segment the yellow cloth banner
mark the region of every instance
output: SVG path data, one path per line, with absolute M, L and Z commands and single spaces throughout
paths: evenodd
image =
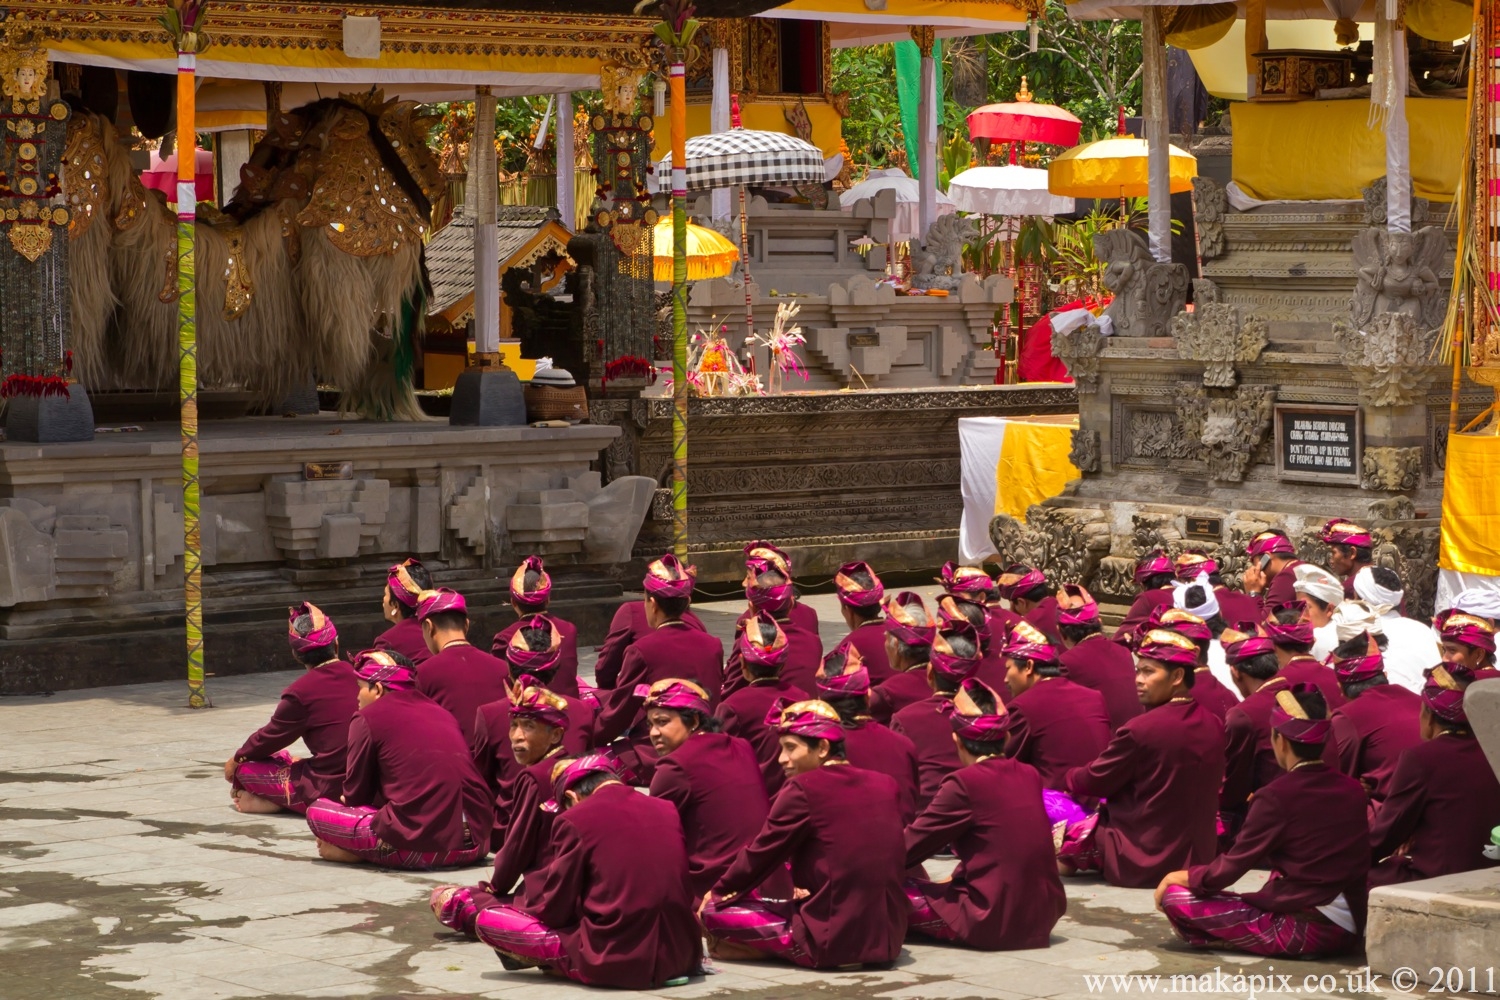
M 1233 136 L 1232 178 L 1249 197 L 1264 200 L 1362 199 L 1362 189 L 1386 174 L 1384 130 L 1367 127 L 1370 104 L 1368 99 L 1272 103 L 1236 103 L 1231 106 Z M 1407 103 L 1411 167 L 1416 196 L 1440 202 L 1452 202 L 1457 186 L 1466 126 L 1466 103 L 1462 100 L 1410 98 Z
M 1492 435 L 1455 434 L 1448 437 L 1439 559 L 1439 568 L 1466 573 L 1500 576 L 1500 437 Z
M 1068 422 L 1050 423 L 1007 422 L 996 473 L 996 514 L 1004 513 L 1024 522 L 1028 508 L 1060 493 L 1069 481 L 1082 475 L 1070 460 L 1072 430 L 1077 428 L 1077 417 Z

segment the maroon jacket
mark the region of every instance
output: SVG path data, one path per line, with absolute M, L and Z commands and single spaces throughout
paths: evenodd
M 570 965 L 592 985 L 639 990 L 658 989 L 668 980 L 689 974 L 700 963 L 701 937 L 687 888 L 688 862 L 680 823 L 672 804 L 651 798 L 620 784 L 608 784 L 554 818 L 553 855 L 548 865 L 527 879 L 527 890 L 514 904 L 559 934 Z
M 975 676 L 999 695 L 1003 704 L 1007 705 L 1014 699 L 1005 680 L 1007 670 L 1004 658 L 992 642 L 992 647 L 982 655 Z
M 960 767 L 949 717 L 943 710 L 951 703 L 951 696 L 930 693 L 927 698 L 911 704 L 894 714 L 890 724 L 891 730 L 910 739 L 916 750 L 918 769 L 917 812 L 925 809 L 945 777 Z
M 1301 913 L 1332 902 L 1344 893 L 1357 926 L 1363 930 L 1366 908 L 1366 879 L 1369 868 L 1369 834 L 1364 793 L 1358 782 L 1316 761 L 1301 765 L 1260 789 L 1252 800 L 1246 821 L 1229 850 L 1209 863 L 1189 867 L 1189 887 L 1194 893 L 1209 895 L 1223 892 L 1254 868 L 1270 868 L 1271 875 L 1258 891 L 1240 894 L 1246 904 L 1274 913 Z
M 1370 877 L 1371 886 L 1430 878 L 1493 866 L 1480 850 L 1490 842 L 1491 829 L 1500 825 L 1500 785 L 1476 738 L 1443 734 L 1407 750 L 1399 758 L 1385 799 L 1377 812 L 1370 833 L 1373 858 L 1377 864 Z
M 350 721 L 358 709 L 358 680 L 351 665 L 340 658 L 309 669 L 285 688 L 270 720 L 247 739 L 234 755 L 236 761 L 263 760 L 284 749 L 300 738 L 313 756 L 296 760 L 291 766 L 290 777 L 293 799 L 305 805 L 324 797 L 337 797 L 343 780 Z
M 1300 599 L 1294 588 L 1296 580 L 1295 568 L 1303 563 L 1296 559 L 1292 559 L 1280 571 L 1270 578 L 1262 598 L 1262 606 L 1265 610 L 1265 614 L 1268 618 L 1270 610 L 1279 605 L 1295 601 Z
M 922 888 L 936 915 L 969 947 L 985 950 L 1047 948 L 1052 929 L 1066 910 L 1067 899 L 1057 871 L 1050 823 L 1042 804 L 1042 784 L 1033 767 L 1006 758 L 988 758 L 947 776 L 929 805 L 905 831 L 906 863 L 914 867 L 949 845 L 959 861 L 949 882 L 923 884 Z
M 1002 639 L 1017 622 L 1022 621 L 1022 617 L 1009 609 L 997 604 L 987 605 L 987 614 L 993 639 L 998 642 Z
M 872 719 L 864 718 L 853 726 L 845 725 L 846 756 L 851 765 L 887 775 L 896 782 L 898 807 L 903 823 L 908 823 L 915 817 L 919 774 L 917 750 L 911 739 Z
M 1323 695 L 1330 714 L 1347 701 L 1343 694 L 1335 673 L 1331 668 L 1310 656 L 1304 655 L 1293 658 L 1280 668 L 1278 675 L 1284 677 L 1290 685 L 1305 684 L 1314 686 Z
M 798 613 L 803 609 L 810 613 L 806 605 L 797 604 L 788 620 L 777 619 L 787 639 L 787 657 L 780 674 L 787 682 L 806 691 L 815 691 L 816 674 L 820 665 L 823 652 L 821 637 L 817 631 L 815 614 L 813 631 L 807 630 L 802 623 L 807 617 L 807 613 Z M 743 673 L 739 639 L 746 616 L 742 615 L 736 625 L 735 638 L 723 670 L 720 692 L 725 698 L 748 685 Z
M 1173 603 L 1173 592 L 1170 586 L 1142 591 L 1134 600 L 1121 623 L 1114 634 L 1117 639 L 1136 630 L 1148 620 L 1155 609 L 1160 606 L 1171 607 Z
M 493 819 L 493 800 L 473 762 L 461 731 L 449 712 L 418 691 L 387 691 L 381 698 L 356 713 L 350 723 L 347 767 L 342 793 L 346 805 L 377 808 L 371 827 L 378 838 L 399 849 L 444 853 L 464 847 L 466 828 L 472 843 L 482 844 Z
M 1105 880 L 1116 886 L 1153 889 L 1167 873 L 1210 860 L 1215 855 L 1217 802 L 1224 771 L 1224 731 L 1218 719 L 1189 698 L 1158 705 L 1122 726 L 1103 753 L 1089 765 L 1068 772 L 1065 789 L 1075 796 L 1104 798 L 1095 832 Z
M 469 745 L 476 766 L 495 798 L 495 810 L 490 850 L 499 850 L 512 815 L 517 792 L 515 784 L 524 769 L 515 761 L 509 740 L 510 703 L 507 697 L 480 706 L 477 712 Z M 567 756 L 580 756 L 592 748 L 591 738 L 595 713 L 591 705 L 575 697 L 565 698 L 569 723 L 564 733 L 562 749 Z
M 1049 595 L 1043 599 L 1025 615 L 1025 620 L 1050 637 L 1055 644 L 1059 641 L 1059 631 L 1057 617 L 1057 601 L 1055 596 Z
M 633 643 L 652 632 L 646 617 L 644 600 L 634 600 L 623 603 L 615 612 L 605 640 L 597 649 L 598 656 L 595 667 L 595 687 L 607 690 L 615 688 L 626 652 Z M 702 621 L 689 608 L 680 619 L 694 629 L 705 631 Z
M 809 699 L 808 693 L 780 678 L 770 681 L 757 681 L 725 698 L 715 710 L 725 733 L 741 738 L 749 744 L 755 755 L 767 795 L 774 796 L 783 784 L 784 775 L 778 762 L 780 750 L 779 739 L 774 729 L 766 724 L 766 718 L 774 702 L 780 699 L 796 702 Z
M 556 627 L 560 640 L 558 664 L 547 687 L 553 691 L 568 698 L 578 697 L 578 659 L 576 626 L 562 619 L 547 615 Z M 521 620 L 519 619 L 495 635 L 491 647 L 491 654 L 505 660 L 505 652 L 513 636 L 520 628 Z
M 1110 742 L 1112 731 L 1103 696 L 1098 692 L 1062 677 L 1040 680 L 1027 690 L 1017 695 L 1008 707 L 1009 720 L 1005 752 L 1008 757 L 1034 766 L 1046 788 L 1063 790 L 1068 770 L 1091 763 Z
M 674 751 L 658 759 L 650 787 L 651 796 L 670 802 L 677 810 L 682 826 L 688 858 L 688 887 L 693 898 L 701 897 L 717 883 L 741 849 L 759 833 L 769 810 L 769 799 L 763 788 L 753 750 L 744 740 L 726 734 L 701 732 L 690 737 Z
M 489 887 L 494 895 L 508 895 L 519 879 L 545 866 L 552 857 L 552 831 L 554 814 L 542 809 L 542 805 L 552 798 L 552 772 L 563 758 L 563 752 L 555 751 L 540 761 L 525 768 L 519 768 L 514 782 L 509 821 L 505 828 L 502 843 L 492 846 L 496 856 Z
M 432 655 L 426 644 L 421 625 L 418 619 L 413 615 L 398 621 L 374 639 L 374 648 L 396 651 L 407 657 L 416 665 L 420 665 Z
M 700 685 L 708 695 L 711 704 L 717 705 L 720 680 L 723 675 L 723 645 L 721 640 L 684 622 L 669 622 L 639 638 L 627 649 L 614 691 L 607 695 L 600 694 L 601 708 L 596 728 L 595 743 L 601 746 L 624 734 L 643 718 L 642 700 L 634 695 L 634 688 L 668 678 L 686 679 Z
M 1264 614 L 1260 600 L 1240 592 L 1231 590 L 1223 585 L 1214 588 L 1215 596 L 1220 609 L 1220 617 L 1231 626 L 1242 621 L 1262 621 Z
M 1398 685 L 1388 683 L 1369 688 L 1331 713 L 1332 736 L 1323 758 L 1341 772 L 1360 781 L 1367 791 L 1371 805 L 1378 807 L 1389 792 L 1389 786 L 1401 754 L 1421 742 L 1420 723 L 1421 696 Z
M 932 690 L 927 681 L 927 664 L 920 664 L 907 671 L 895 674 L 888 680 L 871 689 L 869 701 L 871 716 L 878 721 L 889 723 L 898 711 L 931 695 Z
M 472 743 L 475 718 L 480 706 L 508 696 L 507 687 L 510 678 L 508 666 L 504 661 L 468 643 L 456 643 L 446 647 L 428 659 L 417 672 L 416 688 L 449 711 L 458 723 L 466 743 Z
M 1226 753 L 1225 777 L 1220 795 L 1220 809 L 1225 812 L 1243 814 L 1255 790 L 1284 774 L 1272 751 L 1270 717 L 1277 692 L 1289 689 L 1284 677 L 1278 674 L 1272 677 L 1228 712 L 1225 719 Z
M 1089 637 L 1061 653 L 1059 660 L 1064 676 L 1073 683 L 1099 692 L 1102 696 L 1112 732 L 1143 711 L 1135 686 L 1134 659 L 1129 649 L 1100 635 Z
M 788 780 L 773 803 L 761 832 L 739 854 L 714 890 L 716 896 L 748 893 L 790 862 L 793 885 L 809 891 L 808 897 L 791 904 L 790 937 L 817 969 L 865 963 L 886 964 L 898 958 L 906 932 L 910 905 L 902 886 L 905 851 L 894 782 L 887 776 L 845 764 L 829 764 Z
M 1214 715 L 1222 723 L 1225 719 L 1229 710 L 1236 706 L 1240 699 L 1212 674 L 1208 665 L 1196 668 L 1193 687 L 1190 692 L 1194 701 Z
M 895 675 L 890 665 L 886 649 L 886 635 L 883 616 L 870 621 L 863 623 L 850 632 L 844 640 L 857 649 L 869 674 L 872 687 Z

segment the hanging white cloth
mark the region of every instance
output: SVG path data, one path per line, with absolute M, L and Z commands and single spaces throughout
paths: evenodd
M 1408 59 L 1405 31 L 1397 28 L 1397 0 L 1377 1 L 1369 126 L 1384 128 L 1386 142 L 1387 226 L 1390 231 L 1409 232 L 1411 227 L 1410 213 L 1411 179 L 1409 136 L 1406 114 L 1406 100 L 1408 85 Z

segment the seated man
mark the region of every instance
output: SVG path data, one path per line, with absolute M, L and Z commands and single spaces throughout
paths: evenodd
M 641 795 L 621 782 L 608 756 L 596 754 L 572 762 L 560 770 L 553 783 L 553 799 L 545 805 L 556 812 L 551 863 L 528 879 L 527 891 L 510 902 L 498 902 L 479 911 L 474 928 L 480 940 L 495 949 L 507 971 L 535 966 L 587 985 L 647 991 L 680 983 L 700 966 L 701 944 L 687 890 L 687 857 L 677 812 L 669 803 Z
M 1216 684 L 1194 685 L 1200 697 L 1210 689 L 1223 691 L 1227 697 L 1224 703 L 1226 710 L 1239 700 L 1218 638 L 1228 625 L 1206 572 L 1200 572 L 1196 579 L 1185 582 L 1179 581 L 1173 584 L 1173 607 L 1186 612 L 1202 622 L 1208 633 L 1204 659 L 1200 666 L 1206 667 Z
M 1343 704 L 1344 698 L 1333 670 L 1310 654 L 1315 638 L 1313 625 L 1304 618 L 1305 603 L 1300 600 L 1272 607 L 1262 626 L 1263 633 L 1272 641 L 1281 674 L 1289 685 L 1310 684 L 1317 688 L 1331 711 Z
M 1245 549 L 1250 561 L 1243 573 L 1242 580 L 1245 594 L 1260 599 L 1263 608 L 1268 609 L 1297 600 L 1297 595 L 1294 589 L 1296 567 L 1303 565 L 1296 557 L 1295 546 L 1285 532 L 1279 529 L 1267 529 L 1253 537 Z
M 1352 587 L 1376 617 L 1387 641 L 1383 654 L 1386 674 L 1390 681 L 1415 693 L 1420 693 L 1424 685 L 1424 671 L 1441 658 L 1437 638 L 1430 624 L 1403 616 L 1401 609 L 1404 599 L 1404 591 L 1400 577 L 1392 568 L 1361 567 L 1354 575 Z
M 1374 866 L 1368 882 L 1372 887 L 1465 872 L 1494 865 L 1481 851 L 1491 842 L 1491 831 L 1500 825 L 1500 785 L 1469 724 L 1464 707 L 1464 694 L 1475 673 L 1465 665 L 1442 663 L 1432 668 L 1421 696 L 1420 733 L 1422 742 L 1400 755 L 1387 795 L 1375 817 L 1370 833 Z
M 1477 615 L 1449 608 L 1438 614 L 1435 620 L 1443 662 L 1466 666 L 1475 673 L 1477 680 L 1496 676 L 1496 628 L 1490 621 Z
M 1113 636 L 1114 641 L 1122 641 L 1130 639 L 1145 628 L 1152 613 L 1162 606 L 1171 607 L 1173 600 L 1172 584 L 1175 578 L 1175 566 L 1170 556 L 1163 549 L 1155 549 L 1138 559 L 1133 575 L 1135 582 L 1141 589 Z
M 1365 799 L 1358 782 L 1327 767 L 1321 759 L 1330 730 L 1322 697 L 1313 688 L 1278 691 L 1272 715 L 1273 749 L 1286 774 L 1261 788 L 1252 800 L 1246 820 L 1229 851 L 1211 861 L 1168 873 L 1156 888 L 1156 902 L 1179 936 L 1192 947 L 1240 951 L 1265 957 L 1286 958 L 1344 953 L 1359 948 L 1364 920 L 1369 859 Z M 1253 868 L 1269 868 L 1273 873 L 1258 891 L 1241 895 L 1225 891 Z
M 1112 732 L 1142 711 L 1134 683 L 1134 659 L 1128 648 L 1119 643 L 1108 641 L 1104 636 L 1097 603 L 1085 588 L 1069 583 L 1056 594 L 1061 647 L 1058 662 L 1062 675 L 1071 682 L 1096 691 L 1102 696 Z
M 1098 813 L 1067 827 L 1057 856 L 1061 874 L 1099 869 L 1111 885 L 1136 888 L 1153 887 L 1169 871 L 1211 860 L 1215 854 L 1217 798 L 1224 773 L 1224 731 L 1219 720 L 1190 697 L 1200 651 L 1194 641 L 1164 628 L 1146 632 L 1137 652 L 1137 686 L 1145 712 L 1118 729 L 1104 752 L 1092 764 L 1069 771 L 1065 789 L 1074 797 L 1105 798 Z
M 475 939 L 475 921 L 478 911 L 509 897 L 519 878 L 532 877 L 531 890 L 536 890 L 534 874 L 551 860 L 553 813 L 541 808 L 551 795 L 553 771 L 565 762 L 563 738 L 570 722 L 562 698 L 543 688 L 518 686 L 512 694 L 509 716 L 509 740 L 519 773 L 511 784 L 512 801 L 505 804 L 512 817 L 498 842 L 491 840 L 496 856 L 491 878 L 475 886 L 445 885 L 434 888 L 429 899 L 433 912 L 441 924 Z
M 775 721 L 782 745 L 781 763 L 788 777 L 756 839 L 746 846 L 701 905 L 698 913 L 713 956 L 721 958 L 777 957 L 806 968 L 833 968 L 857 964 L 889 964 L 897 959 L 905 936 L 909 905 L 901 884 L 905 853 L 894 782 L 888 776 L 848 765 L 844 757 L 843 729 L 836 712 L 822 702 L 808 701 L 784 707 Z M 777 905 L 749 894 L 788 865 L 798 893 L 796 899 Z
M 486 856 L 493 804 L 456 723 L 446 710 L 414 689 L 413 670 L 400 664 L 390 651 L 370 650 L 357 655 L 354 668 L 360 679 L 359 709 L 350 723 L 346 771 L 340 801 L 324 797 L 308 807 L 306 817 L 324 860 L 346 863 L 368 862 L 385 868 L 420 869 L 469 865 Z
M 1009 601 L 1011 609 L 1055 642 L 1057 634 L 1056 600 L 1043 572 L 1038 569 L 1022 564 L 1015 564 L 1006 568 L 997 579 L 997 589 L 1001 596 Z
M 288 637 L 293 655 L 307 671 L 285 688 L 269 722 L 250 736 L 225 765 L 225 778 L 232 783 L 231 797 L 235 808 L 241 813 L 305 812 L 308 805 L 320 798 L 337 794 L 342 786 L 350 719 L 358 707 L 359 682 L 351 665 L 339 657 L 337 633 L 333 621 L 309 603 L 290 609 Z M 285 750 L 300 738 L 313 755 L 295 759 Z
M 1013 696 L 1008 708 L 1009 727 L 1006 743 L 1006 755 L 1036 768 L 1045 788 L 1063 792 L 1069 770 L 1093 762 L 1110 742 L 1112 731 L 1102 694 L 1063 677 L 1056 650 L 1040 631 L 1023 622 L 1016 626 L 1005 649 L 1007 671 L 1006 680 Z
M 540 557 L 532 555 L 526 557 L 510 579 L 510 604 L 518 620 L 496 634 L 492 642 L 491 654 L 505 659 L 505 650 L 510 646 L 512 637 L 525 618 L 546 614 L 550 601 L 552 582 Z M 553 678 L 547 686 L 555 692 L 569 698 L 579 697 L 577 631 L 573 624 L 554 615 L 546 615 L 561 638 L 559 657 Z
M 645 702 L 650 738 L 659 759 L 650 784 L 650 795 L 671 803 L 679 812 L 688 858 L 688 890 L 697 901 L 719 881 L 737 855 L 760 831 L 770 807 L 752 749 L 746 741 L 716 730 L 718 721 L 710 714 L 706 692 L 688 680 L 668 679 L 653 684 Z M 790 885 L 785 885 L 781 894 L 789 893 Z
M 930 693 L 926 678 L 926 667 L 937 628 L 936 623 L 920 595 L 910 591 L 902 591 L 887 602 L 885 622 L 887 659 L 893 670 L 893 676 L 873 688 L 870 699 L 870 714 L 878 721 L 888 723 L 895 713 L 908 705 L 926 698 Z
M 1310 655 L 1320 660 L 1326 660 L 1337 642 L 1331 620 L 1338 606 L 1345 600 L 1342 581 L 1320 567 L 1304 563 L 1295 568 L 1294 592 L 1303 603 L 1304 618 L 1314 627 L 1314 643 Z
M 1256 621 L 1242 621 L 1220 634 L 1235 687 L 1244 699 L 1227 712 L 1225 720 L 1226 750 L 1226 771 L 1219 799 L 1221 844 L 1228 844 L 1242 824 L 1254 792 L 1283 773 L 1271 748 L 1270 718 L 1277 692 L 1290 689 L 1289 683 L 1278 673 L 1279 665 L 1271 640 L 1259 632 Z
M 773 704 L 805 700 L 808 694 L 780 676 L 789 651 L 786 637 L 774 617 L 762 611 L 742 625 L 736 640 L 740 663 L 749 684 L 723 699 L 715 713 L 725 733 L 745 740 L 751 747 L 758 762 L 765 789 L 772 797 L 780 789 L 785 777 L 778 764 L 779 744 L 774 732 L 764 721 Z
M 782 668 L 782 675 L 791 685 L 810 691 L 823 651 L 815 612 L 808 606 L 797 602 L 789 561 L 782 551 L 765 543 L 756 542 L 746 547 L 746 573 L 744 585 L 749 606 L 736 621 L 736 639 L 731 645 L 722 682 L 722 696 L 726 697 L 736 692 L 747 683 L 739 662 L 740 648 L 737 636 L 749 620 L 762 613 L 771 615 L 786 636 L 787 656 Z
M 598 655 L 595 666 L 595 687 L 600 690 L 612 690 L 616 688 L 626 652 L 637 641 L 654 632 L 646 615 L 644 600 L 631 600 L 621 604 L 614 614 L 605 640 L 596 650 Z M 689 608 L 681 616 L 682 624 L 699 631 L 705 631 L 703 623 Z M 691 587 L 687 596 L 691 597 Z
M 414 664 L 423 663 L 430 655 L 417 614 L 417 609 L 421 593 L 433 589 L 431 574 L 420 561 L 410 558 L 389 568 L 386 587 L 383 592 L 383 617 L 393 624 L 374 640 L 374 647 L 399 652 Z
M 1224 585 L 1217 560 L 1200 550 L 1189 549 L 1179 554 L 1173 561 L 1174 571 L 1177 581 L 1184 584 L 1198 582 L 1199 575 L 1206 575 L 1220 614 L 1226 622 L 1257 620 L 1261 617 L 1261 605 L 1257 599 L 1231 589 Z
M 929 805 L 906 830 L 907 865 L 919 865 L 950 845 L 959 862 L 948 881 L 909 880 L 904 884 L 912 907 L 908 932 L 988 951 L 1048 947 L 1051 931 L 1066 910 L 1066 896 L 1054 863 L 1051 824 L 1042 806 L 1042 785 L 1033 768 L 1005 757 L 1006 709 L 998 695 L 975 678 L 962 682 L 948 717 L 962 766 L 945 778 Z
M 1359 596 L 1353 585 L 1354 577 L 1360 570 L 1370 567 L 1373 562 L 1373 538 L 1367 530 L 1354 523 L 1335 518 L 1326 522 L 1320 534 L 1320 539 L 1329 549 L 1329 570 L 1342 581 L 1345 597 L 1354 598 Z
M 1004 634 L 1015 622 L 1022 620 L 1020 616 L 998 604 L 998 592 L 994 580 L 979 566 L 966 566 L 950 561 L 941 568 L 937 582 L 941 584 L 945 593 L 959 599 L 978 604 L 986 609 L 992 631 L 997 634 Z
M 1222 723 L 1228 712 L 1239 700 L 1238 694 L 1226 687 L 1213 673 L 1209 665 L 1210 652 L 1215 644 L 1214 634 L 1205 621 L 1193 613 L 1173 607 L 1164 610 L 1157 608 L 1149 622 L 1152 628 L 1168 630 L 1192 641 L 1198 650 L 1198 661 L 1195 671 L 1195 679 L 1188 694 Z
M 980 658 L 975 676 L 986 684 L 999 689 L 1007 700 L 1012 696 L 1004 683 L 1005 671 L 1004 644 L 1009 632 L 1002 632 L 998 642 L 991 630 L 992 621 L 985 607 L 981 604 L 963 597 L 957 597 L 951 594 L 944 594 L 939 598 L 937 612 L 938 622 L 966 622 L 973 627 L 979 644 Z
M 909 738 L 874 720 L 869 713 L 870 678 L 861 661 L 858 649 L 845 642 L 825 656 L 817 677 L 817 695 L 838 713 L 842 725 L 847 759 L 851 765 L 885 774 L 897 782 L 898 806 L 904 824 L 915 817 L 918 782 L 917 748 Z
M 965 620 L 946 622 L 940 626 L 932 644 L 926 677 L 931 693 L 926 699 L 912 703 L 894 714 L 890 724 L 891 730 L 909 738 L 916 747 L 919 777 L 916 806 L 918 812 L 925 808 L 946 776 L 959 767 L 959 760 L 947 720 L 947 710 L 962 681 L 975 675 L 979 665 L 978 641 L 973 626 Z M 1024 622 L 1015 626 L 1018 631 L 1024 627 L 1038 635 Z
M 511 675 L 504 661 L 470 644 L 467 639 L 469 624 L 465 599 L 456 590 L 443 589 L 424 592 L 417 613 L 431 657 L 423 663 L 416 680 L 416 689 L 450 712 L 458 723 L 466 744 L 473 742 L 476 715 L 480 706 L 506 697 Z
M 835 586 L 842 616 L 850 631 L 843 641 L 858 648 L 862 660 L 870 672 L 872 683 L 880 683 L 893 675 L 886 655 L 884 623 L 882 617 L 885 589 L 879 578 L 868 564 L 863 562 L 853 562 L 842 565 L 833 580 Z
M 1420 725 L 1421 697 L 1386 680 L 1382 655 L 1370 633 L 1362 630 L 1348 634 L 1362 624 L 1376 625 L 1372 615 L 1366 621 L 1340 626 L 1341 642 L 1332 655 L 1332 665 L 1347 701 L 1330 715 L 1331 736 L 1325 760 L 1342 773 L 1359 781 L 1368 795 L 1372 818 L 1385 798 L 1400 755 L 1421 742 Z
M 819 620 L 815 608 L 798 601 L 790 556 L 783 550 L 771 543 L 759 539 L 746 544 L 743 549 L 747 568 L 746 596 L 753 610 L 770 610 L 775 614 L 782 601 L 778 595 L 767 593 L 751 585 L 750 578 L 758 576 L 768 568 L 773 569 L 783 575 L 788 586 L 791 606 L 786 616 L 798 629 L 813 635 L 819 635 Z M 751 590 L 758 591 L 752 596 Z

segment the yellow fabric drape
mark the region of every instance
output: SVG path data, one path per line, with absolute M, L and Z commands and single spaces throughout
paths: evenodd
M 1385 132 L 1367 127 L 1370 104 L 1367 99 L 1352 100 L 1233 104 L 1231 108 L 1233 136 L 1232 178 L 1250 197 L 1265 200 L 1361 199 L 1363 188 L 1386 173 Z M 1466 127 L 1466 106 L 1464 100 L 1409 98 L 1407 104 L 1412 172 L 1416 196 L 1440 202 L 1452 202 L 1456 190 Z
M 1448 439 L 1443 501 L 1439 566 L 1443 569 L 1494 576 L 1500 575 L 1500 486 L 1500 435 L 1452 434 Z
M 1028 507 L 1061 493 L 1067 482 L 1082 475 L 1069 459 L 1072 432 L 1078 425 L 1076 417 L 1069 423 L 1033 423 L 1014 421 L 1006 423 L 996 474 L 996 514 L 1004 513 L 1024 522 Z

